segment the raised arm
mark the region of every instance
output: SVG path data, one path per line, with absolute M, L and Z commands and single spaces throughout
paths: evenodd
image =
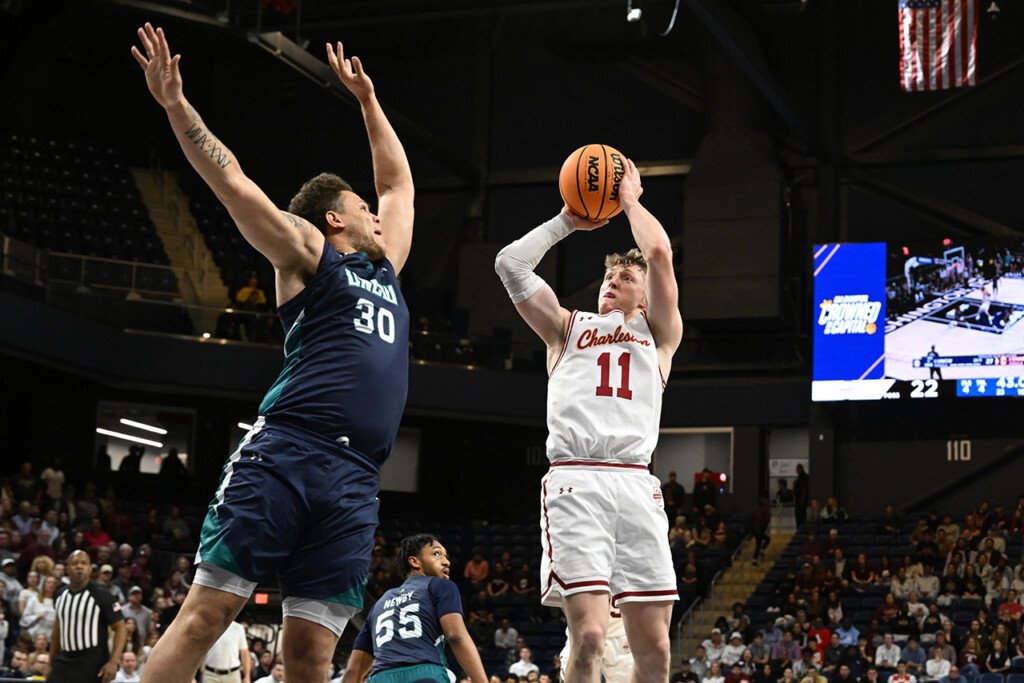
M 358 57 L 345 58 L 342 43 L 337 42 L 337 52 L 328 42 L 326 46 L 329 63 L 341 81 L 359 101 L 367 131 L 373 160 L 375 188 L 378 196 L 378 214 L 388 257 L 397 272 L 401 271 L 408 257 L 411 247 L 414 218 L 414 187 L 411 171 L 403 146 L 376 98 L 373 83 L 366 73 Z
M 670 240 L 661 223 L 640 203 L 639 199 L 643 192 L 640 175 L 632 161 L 627 159 L 627 167 L 620 185 L 620 203 L 629 221 L 632 234 L 648 265 L 646 292 L 647 296 L 647 315 L 664 367 L 666 359 L 670 367 L 671 357 L 681 342 L 683 326 L 678 304 L 678 286 L 675 278 Z
M 283 273 L 315 273 L 323 246 L 324 235 L 305 220 L 278 210 L 269 199 L 242 171 L 233 153 L 216 137 L 184 96 L 179 68 L 180 55 L 172 55 L 162 28 L 155 29 L 148 23 L 137 31 L 146 54 L 132 46 L 132 54 L 144 71 L 149 89 L 155 100 L 165 109 L 172 129 L 188 161 L 226 207 L 245 239 Z
M 546 282 L 533 272 L 545 254 L 556 244 L 575 230 L 592 230 L 607 224 L 607 220 L 593 224 L 564 207 L 557 216 L 535 228 L 521 238 L 508 245 L 499 252 L 495 261 L 495 269 L 522 318 L 545 343 L 548 347 L 549 360 L 560 352 L 566 325 L 570 314 L 559 302 L 553 290 Z
M 487 683 L 489 679 L 486 674 L 478 651 L 467 630 L 461 613 L 453 612 L 440 617 L 440 625 L 447 641 L 460 665 L 470 678 L 471 683 Z

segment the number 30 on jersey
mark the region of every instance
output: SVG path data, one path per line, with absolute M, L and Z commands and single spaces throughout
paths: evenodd
M 359 312 L 359 318 L 353 318 L 354 327 L 359 331 L 366 334 L 377 334 L 384 342 L 393 343 L 395 338 L 395 326 L 393 314 L 389 309 L 383 307 L 377 308 L 373 302 L 361 297 L 356 304 L 356 308 Z

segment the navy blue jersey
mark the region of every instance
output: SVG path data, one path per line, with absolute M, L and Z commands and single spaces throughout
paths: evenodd
M 375 658 L 370 674 L 392 668 L 431 663 L 447 667 L 444 651 L 444 637 L 439 618 L 452 613 L 462 614 L 461 598 L 455 583 L 446 579 L 417 575 L 409 578 L 399 587 L 387 591 L 375 604 L 354 643 L 353 648 L 372 654 Z
M 285 367 L 264 398 L 259 411 L 268 421 L 294 425 L 336 441 L 348 438 L 348 445 L 380 467 L 391 452 L 407 396 L 409 314 L 391 263 L 386 258 L 375 264 L 370 262 L 365 253 L 340 254 L 326 241 L 315 277 L 302 292 L 278 309 L 285 331 Z

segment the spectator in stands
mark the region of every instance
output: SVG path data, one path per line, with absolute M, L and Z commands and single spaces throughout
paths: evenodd
M 109 535 L 102 527 L 102 523 L 99 517 L 95 517 L 91 520 L 89 529 L 84 532 L 84 540 L 90 546 L 103 546 L 112 540 Z
M 741 664 L 735 663 L 730 668 L 729 674 L 725 678 L 725 683 L 752 683 L 752 675 L 743 671 Z
M 815 666 L 809 666 L 804 676 L 800 678 L 800 683 L 827 683 L 827 679 L 819 673 Z
M 41 488 L 41 482 L 33 473 L 33 465 L 29 462 L 22 462 L 19 473 L 13 480 L 13 489 L 14 499 L 20 501 L 25 501 L 35 504 L 38 500 L 39 495 Z M 22 531 L 23 535 L 27 532 Z
M 697 675 L 691 668 L 691 661 L 684 656 L 680 662 L 680 670 L 672 675 L 669 680 L 669 683 L 700 683 L 700 679 Z
M 901 651 L 899 647 L 895 645 L 893 635 L 886 633 L 883 638 L 883 645 L 877 648 L 875 655 L 875 665 L 879 670 L 886 671 L 894 671 L 897 664 L 900 660 Z
M 767 497 L 760 497 L 757 505 L 751 515 L 750 525 L 752 534 L 755 540 L 755 547 L 752 565 L 756 566 L 759 558 L 763 556 L 763 553 L 771 541 L 769 530 L 771 523 L 771 508 Z
M 141 545 L 137 555 L 131 566 L 131 577 L 134 584 L 141 587 L 145 595 L 149 595 L 152 591 L 153 585 L 153 577 L 152 572 L 148 565 L 150 552 L 148 546 Z
M 677 475 L 675 471 L 670 471 L 668 475 L 668 480 L 661 485 L 661 489 L 666 515 L 669 520 L 675 520 L 680 511 L 685 510 L 684 504 L 685 500 L 685 489 L 677 480 Z
M 131 445 L 129 449 L 128 453 L 121 461 L 118 468 L 118 472 L 124 474 L 138 474 L 141 469 L 141 463 L 144 456 L 144 447 L 140 445 Z
M 766 620 L 765 625 L 759 632 L 762 635 L 765 646 L 769 649 L 769 656 L 771 659 L 771 651 L 775 644 L 779 642 L 783 639 L 783 633 L 776 618 L 770 615 Z
M 967 678 L 966 674 L 963 676 L 960 675 L 960 670 L 957 665 L 953 664 L 950 668 L 949 674 L 945 677 L 939 680 L 939 683 L 972 683 L 972 679 Z
M 465 564 L 463 575 L 468 580 L 475 591 L 485 589 L 485 584 L 490 572 L 490 566 L 487 560 L 483 557 L 482 552 L 475 552 L 470 561 Z
M 713 628 L 708 639 L 705 639 L 702 644 L 706 654 L 709 663 L 713 662 L 717 662 L 721 660 L 723 656 L 725 648 L 725 644 L 723 641 L 720 628 Z
M 722 654 L 720 660 L 725 666 L 730 666 L 740 661 L 746 648 L 743 642 L 742 635 L 738 632 L 732 632 L 729 637 L 729 641 L 722 650 Z
M 917 683 L 916 677 L 908 672 L 907 662 L 901 661 L 897 662 L 897 672 L 888 679 L 892 683 Z
M 246 335 L 249 341 L 262 341 L 258 315 L 267 309 L 267 298 L 265 293 L 260 287 L 257 273 L 253 272 L 249 277 L 245 286 L 239 288 L 235 295 L 235 302 L 240 309 L 250 315 L 242 315 L 242 324 L 246 331 Z
M 799 555 L 809 562 L 812 558 L 821 554 L 821 545 L 816 535 L 813 531 L 809 531 L 805 541 L 800 548 Z
M 532 571 L 529 564 L 524 562 L 521 566 L 520 570 L 516 573 L 512 587 L 512 591 L 518 595 L 529 595 L 535 593 L 537 589 L 537 585 L 535 577 L 535 572 Z
M 802 659 L 802 654 L 799 645 L 794 642 L 792 631 L 785 631 L 781 640 L 772 647 L 771 657 L 773 662 L 794 661 Z M 780 665 L 776 665 L 776 669 L 782 668 Z
M 526 677 L 531 671 L 539 673 L 539 668 L 536 664 L 532 662 L 532 651 L 527 647 L 522 647 L 519 651 L 519 660 L 509 667 L 509 673 L 520 677 L 521 678 Z
M 798 463 L 796 467 L 796 479 L 793 486 L 795 518 L 798 528 L 803 525 L 807 518 L 809 502 L 809 477 L 802 463 Z
M 705 677 L 710 669 L 710 662 L 708 659 L 706 649 L 703 645 L 698 645 L 695 651 L 695 655 L 690 661 L 691 671 L 697 676 L 699 681 L 703 681 Z
M 853 624 L 851 618 L 843 618 L 834 633 L 839 636 L 840 644 L 844 648 L 856 646 L 860 635 L 859 631 Z
M 6 558 L 0 561 L 0 601 L 4 602 L 8 607 L 18 610 L 18 597 L 25 588 L 18 579 L 16 575 L 16 561 L 12 558 Z M 38 576 L 36 573 L 36 581 L 38 581 Z
M 721 665 L 719 661 L 715 661 L 710 664 L 708 672 L 704 678 L 702 683 L 724 683 L 725 679 L 721 672 Z
M 831 528 L 828 536 L 822 544 L 822 549 L 820 554 L 828 558 L 834 558 L 836 553 L 845 551 L 845 542 L 841 539 L 837 528 Z
M 896 598 L 902 600 L 907 598 L 911 592 L 916 590 L 917 583 L 914 579 L 907 577 L 907 572 L 905 567 L 901 566 L 897 570 L 890 583 L 890 593 Z
M 827 499 L 825 507 L 821 512 L 821 520 L 835 524 L 842 524 L 847 521 L 849 517 L 845 510 L 840 505 L 837 498 L 833 496 Z
M 949 675 L 951 664 L 944 656 L 941 647 L 932 647 L 932 658 L 927 661 L 924 668 L 924 675 L 920 676 L 919 680 L 923 681 L 938 681 Z
M 494 646 L 499 649 L 507 651 L 514 647 L 518 636 L 518 632 L 511 624 L 509 618 L 502 618 L 498 627 L 494 632 Z
M 144 648 L 144 639 L 138 628 L 137 623 L 134 618 L 128 617 L 125 618 L 126 642 L 124 651 L 136 654 L 137 660 L 142 656 Z
M 777 480 L 777 489 L 773 501 L 775 505 L 780 507 L 792 505 L 794 503 L 795 497 L 793 491 L 788 486 L 787 480 L 781 478 Z
M 259 655 L 258 661 L 253 669 L 252 678 L 256 680 L 269 676 L 275 663 L 275 659 L 273 653 L 269 650 L 263 650 Z
M 486 586 L 486 592 L 492 604 L 499 605 L 503 603 L 507 600 L 510 585 L 505 577 L 505 570 L 504 565 L 500 562 L 495 562 L 489 579 Z
M 50 464 L 41 473 L 40 478 L 45 488 L 45 494 L 49 501 L 54 501 L 61 498 L 65 481 L 65 475 L 61 467 L 61 460 L 59 457 L 53 459 Z
M 836 632 L 831 632 L 829 643 L 822 654 L 822 661 L 821 672 L 827 676 L 832 676 L 837 670 L 843 658 L 845 651 L 844 647 L 840 644 L 840 635 Z
M 118 671 L 114 679 L 115 683 L 125 682 L 126 683 L 134 683 L 141 680 L 137 670 L 138 664 L 137 655 L 133 652 L 125 651 L 122 655 Z
M 810 525 L 817 527 L 821 521 L 821 512 L 822 510 L 820 502 L 816 499 L 811 499 L 807 509 L 807 513 L 806 522 Z
M 859 553 L 853 565 L 850 570 L 849 578 L 850 586 L 854 591 L 862 592 L 875 583 L 877 579 L 877 575 L 867 562 L 866 553 Z
M 764 665 L 770 663 L 770 648 L 765 644 L 763 635 L 760 631 L 753 633 L 753 638 L 746 651 L 750 653 L 750 658 L 752 669 L 750 673 L 756 674 L 757 670 Z
M 983 655 L 978 645 L 977 640 L 973 637 L 967 637 L 964 646 L 959 652 L 958 661 L 959 670 L 963 673 L 970 683 L 976 683 L 980 675 L 980 671 L 981 667 L 984 663 Z
M 708 504 L 717 509 L 717 499 L 718 493 L 717 482 L 713 482 L 713 474 L 709 469 L 705 468 L 702 472 L 701 480 L 694 487 L 692 498 L 694 511 L 698 514 L 705 509 Z
M 40 634 L 48 637 L 52 631 L 56 615 L 54 604 L 54 600 L 59 583 L 58 579 L 53 576 L 47 576 L 43 582 L 43 588 L 38 596 L 32 596 L 27 603 L 22 613 L 20 623 L 21 627 L 29 632 L 33 637 Z
M 281 683 L 284 679 L 284 664 L 280 661 L 276 661 L 271 668 L 270 672 L 265 676 L 254 681 L 254 683 Z
M 985 594 L 985 588 L 984 581 L 979 577 L 973 564 L 967 564 L 964 569 L 964 575 L 961 584 L 961 598 L 984 598 Z M 969 674 L 960 667 L 964 674 L 969 677 Z
M 887 625 L 889 632 L 893 634 L 897 643 L 900 644 L 907 642 L 912 637 L 916 639 L 919 634 L 917 620 L 910 616 L 905 605 L 899 607 L 897 615 L 889 621 Z
M 950 634 L 955 635 L 951 630 L 949 635 L 945 630 L 936 633 L 935 647 L 939 648 L 942 652 L 943 658 L 950 662 L 951 666 L 958 662 L 958 653 L 953 642 L 955 642 L 950 636 Z M 951 626 L 953 622 L 949 622 Z
M 34 519 L 32 503 L 26 499 L 21 499 L 18 505 L 18 513 L 10 518 L 10 520 L 16 530 L 24 537 L 28 535 L 32 532 L 32 523 Z
M 169 512 L 169 516 L 163 521 L 162 528 L 164 536 L 179 543 L 188 543 L 191 539 L 191 532 L 185 520 L 181 518 L 180 511 L 180 507 L 176 505 L 172 505 Z M 178 460 L 176 454 L 174 459 Z
M 901 652 L 901 657 L 907 664 L 908 673 L 920 678 L 924 671 L 927 658 L 926 651 L 921 647 L 917 638 L 912 635 L 908 640 L 906 645 Z
M 985 669 L 989 672 L 997 674 L 1005 674 L 1009 672 L 1010 668 L 1010 658 L 1005 645 L 1002 640 L 997 639 L 993 639 L 992 645 L 992 649 L 985 659 Z
M 875 666 L 871 665 L 864 669 L 865 672 L 861 679 L 861 683 L 880 683 L 879 672 Z
M 125 617 L 135 619 L 139 632 L 144 636 L 149 634 L 151 625 L 153 620 L 153 610 L 142 603 L 143 595 L 143 591 L 140 586 L 134 585 L 128 590 L 128 603 L 122 606 L 122 611 Z
M 28 654 L 23 650 L 14 647 L 11 652 L 10 660 L 6 669 L 3 673 L 6 676 L 13 678 L 24 678 L 28 671 Z
M 893 505 L 890 501 L 886 505 L 881 519 L 878 524 L 876 531 L 877 535 L 889 535 L 898 536 L 902 531 L 902 517 L 896 513 Z

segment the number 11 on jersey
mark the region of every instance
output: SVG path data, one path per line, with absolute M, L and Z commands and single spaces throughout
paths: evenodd
M 613 389 L 610 383 L 611 367 L 611 352 L 603 352 L 596 361 L 600 369 L 600 383 L 596 388 L 596 395 L 609 397 L 613 396 Z M 615 397 L 632 400 L 632 392 L 629 387 L 630 373 L 630 352 L 624 352 L 617 358 L 617 364 L 620 369 L 620 379 L 619 386 L 614 393 Z

